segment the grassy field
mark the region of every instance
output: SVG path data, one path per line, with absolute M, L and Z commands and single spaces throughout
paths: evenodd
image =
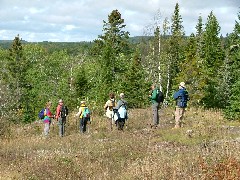
M 129 180 L 155 179 L 159 180 L 178 179 L 214 179 L 218 180 L 227 179 L 239 179 L 240 175 L 240 122 L 229 122 L 224 120 L 220 112 L 191 109 L 187 110 L 183 128 L 179 129 L 172 129 L 174 125 L 173 109 L 167 108 L 160 111 L 161 116 L 160 125 L 157 129 L 150 129 L 151 117 L 151 109 L 136 109 L 129 112 L 129 120 L 123 132 L 117 130 L 109 131 L 107 122 L 105 117 L 93 116 L 93 121 L 88 127 L 88 132 L 84 134 L 80 134 L 76 124 L 76 120 L 73 116 L 68 118 L 68 123 L 66 127 L 66 136 L 62 138 L 58 137 L 58 128 L 56 124 L 51 127 L 50 135 L 47 139 L 42 136 L 43 125 L 40 121 L 24 126 L 12 126 L 1 136 L 0 157 L 0 179 L 30 179 L 34 180 L 43 179 L 101 179 L 108 180 L 112 179 L 116 180 L 120 179 Z

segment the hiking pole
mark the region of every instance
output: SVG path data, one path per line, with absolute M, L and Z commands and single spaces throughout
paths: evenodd
M 76 116 L 76 120 L 75 124 L 76 126 L 76 133 L 78 130 L 78 125 L 77 127 L 78 122 L 77 124 L 78 118 L 78 116 Z

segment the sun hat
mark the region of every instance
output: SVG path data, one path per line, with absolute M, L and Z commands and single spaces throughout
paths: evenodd
M 124 93 L 120 93 L 120 98 L 124 98 Z
M 86 101 L 82 101 L 79 103 L 84 104 L 86 103 Z
M 182 82 L 180 84 L 181 87 L 185 88 L 185 84 L 186 83 Z

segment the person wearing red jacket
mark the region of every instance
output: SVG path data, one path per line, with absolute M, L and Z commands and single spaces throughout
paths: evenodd
M 64 103 L 62 99 L 60 99 L 58 105 L 56 109 L 56 117 L 55 115 L 57 122 L 58 120 L 59 132 L 59 136 L 62 137 L 64 136 L 65 132 L 66 119 L 68 114 L 68 110 L 66 106 L 65 107 Z

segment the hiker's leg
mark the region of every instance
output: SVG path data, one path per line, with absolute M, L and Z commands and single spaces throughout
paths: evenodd
M 87 119 L 88 118 L 83 118 L 83 132 L 86 132 Z
M 66 118 L 62 118 L 62 137 L 65 133 L 65 128 L 66 122 Z
M 121 130 L 125 129 L 124 128 L 125 123 L 125 119 L 122 119 L 122 129 Z
M 179 128 L 180 127 L 181 119 L 181 109 L 183 108 L 176 107 L 175 114 L 175 128 Z
M 62 118 L 58 118 L 59 132 L 59 136 L 62 137 L 62 131 L 63 125 Z
M 152 103 L 152 107 L 153 119 L 153 125 L 156 126 L 157 126 L 159 122 L 158 123 L 159 119 L 158 121 L 159 116 L 158 113 L 158 103 L 154 103 L 153 105 Z
M 49 123 L 44 123 L 44 135 L 47 136 L 48 135 L 50 126 Z
M 183 121 L 185 110 L 185 108 L 180 108 L 180 125 L 179 123 L 180 127 L 183 127 Z
M 118 130 L 123 130 L 124 123 L 124 119 L 120 118 L 119 117 L 118 124 Z
M 80 123 L 80 132 L 83 133 L 84 131 L 84 118 L 81 118 Z

